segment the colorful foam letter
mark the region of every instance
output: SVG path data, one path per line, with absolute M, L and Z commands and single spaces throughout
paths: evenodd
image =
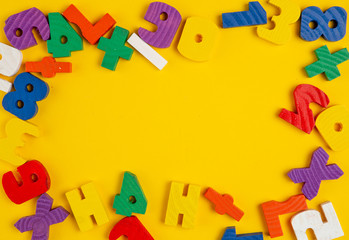
M 83 42 L 80 36 L 76 32 L 63 17 L 60 13 L 49 13 L 48 16 L 49 24 L 51 32 L 51 39 L 47 41 L 48 53 L 52 53 L 54 58 L 65 57 L 70 57 L 72 51 L 78 51 L 83 49 Z M 64 40 L 66 37 L 66 43 Z
M 261 205 L 264 213 L 265 218 L 268 228 L 270 237 L 272 238 L 276 237 L 283 236 L 283 233 L 281 225 L 279 218 L 279 215 L 281 215 L 298 211 L 300 211 L 308 209 L 306 202 L 306 199 L 304 195 L 297 195 L 288 199 L 287 201 L 283 202 L 272 201 L 264 203 Z
M 295 169 L 291 170 L 288 175 L 294 183 L 304 183 L 302 191 L 306 198 L 310 200 L 314 198 L 318 193 L 320 186 L 322 180 L 331 180 L 340 178 L 344 174 L 342 170 L 335 164 L 326 165 L 329 158 L 329 156 L 325 151 L 325 150 L 320 147 L 313 154 L 310 166 L 309 168 Z
M 184 184 L 175 182 L 171 182 L 171 188 L 168 203 L 165 221 L 165 224 L 175 226 L 178 224 L 178 218 L 179 214 L 183 214 L 182 228 L 193 228 L 198 207 L 198 199 L 199 201 L 201 186 L 192 185 L 190 184 L 188 188 L 188 194 L 185 196 L 183 196 Z
M 0 139 L 0 159 L 8 162 L 9 163 L 17 166 L 22 165 L 26 162 L 24 159 L 16 154 L 16 148 L 24 146 L 24 143 L 22 137 L 25 133 L 35 137 L 39 137 L 39 131 L 38 127 L 34 125 L 16 118 L 11 118 L 6 124 L 5 130 L 7 138 Z
M 10 92 L 12 89 L 12 85 L 14 85 L 10 82 L 6 80 L 0 78 L 0 91 L 2 91 L 6 93 Z
M 208 61 L 211 57 L 215 44 L 219 32 L 217 26 L 212 22 L 206 19 L 199 17 L 189 17 L 186 21 L 179 43 L 177 48 L 180 53 L 185 57 L 192 60 L 197 61 Z
M 228 227 L 225 232 L 222 238 L 222 240 L 263 240 L 263 234 L 262 232 L 245 234 L 236 234 L 236 228 L 234 227 Z
M 71 73 L 72 71 L 72 64 L 69 62 L 56 62 L 56 60 L 52 57 L 45 57 L 39 62 L 26 62 L 25 65 L 25 71 L 28 72 L 40 72 L 44 78 L 51 78 L 55 76 L 57 72 L 58 73 Z
M 40 101 L 46 98 L 49 92 L 49 86 L 45 82 L 29 73 L 20 73 L 16 78 L 14 82 L 14 86 L 17 91 L 10 92 L 5 95 L 3 99 L 2 104 L 5 110 L 11 113 L 19 118 L 23 120 L 27 120 L 33 118 L 36 114 L 38 110 L 37 101 Z
M 291 223 L 296 236 L 297 240 L 309 240 L 306 233 L 307 229 L 312 229 L 315 235 L 317 240 L 329 240 L 336 239 L 340 237 L 345 236 L 341 226 L 334 208 L 331 202 L 326 202 L 321 205 L 323 211 L 327 221 L 323 222 L 320 212 L 313 210 L 307 210 L 300 213 L 296 215 L 291 219 Z
M 126 216 L 130 216 L 135 213 L 145 214 L 147 207 L 147 200 L 139 183 L 136 175 L 135 175 L 130 172 L 125 172 L 124 175 L 122 186 L 120 194 L 116 195 L 114 201 L 113 208 L 116 209 L 116 213 L 122 215 Z
M 322 112 L 317 116 L 316 122 L 316 126 L 318 130 L 331 149 L 335 151 L 341 151 L 349 148 L 349 112 L 345 106 L 339 105 L 332 107 L 328 108 Z
M 292 112 L 288 110 L 284 109 L 280 112 L 279 117 L 286 121 L 290 123 L 301 130 L 309 134 L 311 133 L 313 129 L 315 124 L 315 120 L 312 111 L 309 106 L 310 103 L 316 103 L 325 108 L 329 105 L 329 99 L 327 95 L 323 91 L 319 89 L 314 86 L 306 84 L 302 84 L 297 86 L 293 93 L 296 107 L 297 113 Z
M 204 195 L 204 196 L 215 205 L 215 210 L 218 214 L 222 215 L 226 213 L 227 214 L 235 219 L 235 220 L 240 221 L 242 217 L 244 214 L 244 212 L 234 205 L 234 201 L 232 197 L 231 196 L 227 194 L 221 195 L 213 189 L 209 187 Z
M 146 43 L 135 33 L 133 33 L 129 39 L 126 41 L 133 47 L 141 54 L 147 59 L 155 66 L 160 70 L 161 70 L 167 65 L 167 61 L 152 48 Z
M 6 24 L 4 28 L 5 33 L 7 38 L 12 45 L 16 48 L 21 50 L 37 45 L 37 44 L 32 31 L 35 27 L 37 29 L 41 37 L 45 41 L 50 38 L 50 29 L 46 17 L 39 9 L 35 8 L 31 8 L 29 9 L 13 15 L 8 18 L 5 22 Z
M 154 240 L 153 238 L 136 216 L 132 216 L 130 217 L 126 217 L 121 220 L 115 225 L 111 231 L 109 236 L 109 240 L 116 240 L 122 236 L 127 236 L 128 240 Z
M 84 196 L 82 200 L 78 188 L 66 193 L 66 196 L 71 208 L 76 221 L 79 227 L 80 231 L 85 231 L 90 230 L 93 226 L 93 222 L 91 218 L 92 214 L 98 226 L 107 223 L 109 219 L 99 196 L 93 183 L 89 183 L 81 186 L 81 191 Z
M 152 2 L 149 6 L 144 19 L 156 25 L 158 29 L 154 32 L 149 31 L 143 28 L 139 28 L 138 33 L 141 39 L 145 42 L 155 47 L 162 48 L 168 48 L 171 44 L 174 37 L 182 20 L 180 13 L 173 7 L 169 5 L 162 2 Z M 166 19 L 160 19 L 161 14 L 165 15 Z
M 102 37 L 101 38 L 98 45 L 98 49 L 105 51 L 105 55 L 102 62 L 102 67 L 109 69 L 114 71 L 118 62 L 120 57 L 124 59 L 129 60 L 131 59 L 133 53 L 132 49 L 125 46 L 125 43 L 127 39 L 129 32 L 129 31 L 123 28 L 116 26 L 110 39 Z
M 314 41 L 318 39 L 322 36 L 329 41 L 338 41 L 342 39 L 346 34 L 347 14 L 346 10 L 340 7 L 330 7 L 324 14 L 320 8 L 312 6 L 303 10 L 301 17 L 301 23 L 300 34 L 301 38 L 307 41 Z M 332 27 L 329 26 L 330 21 L 334 21 L 336 26 Z M 314 23 L 314 28 L 310 28 L 310 23 Z
M 18 72 L 22 62 L 23 57 L 22 52 L 17 49 L 14 48 L 3 43 L 0 43 L 0 54 L 2 58 L 0 60 L 0 74 L 7 76 L 12 76 L 16 74 Z
M 300 18 L 301 11 L 300 7 L 294 2 L 290 0 L 269 0 L 269 3 L 279 8 L 281 12 L 281 14 L 277 16 L 273 16 L 271 20 L 275 23 L 275 28 L 271 29 L 266 28 L 261 26 L 257 28 L 257 33 L 259 37 L 274 43 L 280 45 L 284 44 L 288 42 L 291 36 L 291 31 L 289 25 L 296 22 Z
M 222 18 L 223 28 L 228 28 L 246 26 L 259 25 L 266 24 L 267 22 L 267 13 L 258 1 L 253 1 L 255 2 L 249 2 L 249 11 L 225 13 L 222 14 Z
M 21 233 L 33 230 L 32 239 L 41 240 L 49 240 L 49 229 L 51 225 L 63 222 L 67 218 L 69 214 L 63 207 L 59 207 L 51 210 L 53 202 L 53 200 L 48 194 L 44 194 L 40 196 L 37 202 L 36 209 L 36 215 L 24 217 L 15 223 L 15 226 Z
M 2 184 L 5 192 L 10 200 L 16 204 L 21 204 L 48 191 L 50 187 L 50 178 L 45 168 L 39 161 L 35 160 L 31 160 L 22 165 L 17 168 L 17 172 L 18 172 L 22 181 L 18 182 L 12 172 L 8 172 L 3 175 L 2 180 Z
M 347 49 L 345 48 L 338 51 L 332 54 L 330 52 L 327 46 L 325 45 L 315 50 L 315 53 L 318 59 L 319 60 L 312 64 L 305 67 L 307 74 L 310 78 L 320 74 L 325 73 L 326 78 L 330 81 L 334 79 L 339 77 L 341 75 L 337 66 L 338 65 L 348 60 L 349 58 L 349 53 Z
M 99 39 L 113 27 L 116 22 L 109 14 L 104 15 L 95 25 L 92 25 L 80 11 L 72 4 L 63 12 L 63 15 L 69 22 L 74 23 L 80 27 L 83 37 L 91 44 L 96 44 Z

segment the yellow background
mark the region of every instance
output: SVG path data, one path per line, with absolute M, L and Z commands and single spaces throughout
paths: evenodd
M 137 215 L 155 239 L 173 240 L 178 239 L 221 239 L 225 228 L 229 226 L 237 226 L 237 233 L 264 232 L 265 239 L 269 239 L 260 204 L 270 200 L 284 201 L 293 195 L 301 194 L 301 184 L 295 184 L 285 175 L 293 168 L 308 167 L 312 152 L 321 146 L 330 154 L 330 163 L 336 163 L 346 172 L 349 168 L 349 151 L 332 152 L 315 129 L 309 136 L 277 117 L 281 108 L 295 110 L 292 92 L 298 84 L 307 83 L 317 86 L 327 94 L 331 101 L 330 106 L 341 104 L 349 106 L 349 61 L 340 65 L 341 78 L 328 82 L 323 75 L 308 79 L 303 68 L 316 60 L 314 50 L 326 44 L 332 53 L 348 46 L 349 35 L 339 42 L 328 42 L 322 39 L 312 42 L 306 42 L 299 37 L 299 22 L 291 26 L 292 38 L 287 45 L 277 46 L 257 37 L 256 27 L 221 29 L 221 13 L 248 10 L 248 1 L 232 1 L 168 0 L 181 14 L 184 20 L 192 15 L 206 17 L 220 26 L 218 43 L 211 61 L 202 63 L 193 62 L 180 55 L 176 48 L 184 25 L 183 21 L 170 48 L 157 50 L 169 63 L 161 72 L 136 51 L 130 61 L 121 59 L 115 72 L 100 67 L 104 52 L 84 40 L 84 51 L 72 52 L 72 57 L 58 60 L 73 62 L 73 74 L 59 74 L 54 78 L 45 80 L 50 86 L 50 93 L 46 99 L 40 102 L 38 115 L 29 121 L 40 127 L 42 134 L 39 138 L 26 137 L 27 143 L 20 153 L 27 159 L 37 159 L 46 166 L 53 184 L 48 192 L 54 199 L 54 207 L 61 206 L 71 211 L 64 193 L 91 181 L 95 183 L 110 218 L 110 222 L 84 233 L 80 232 L 72 214 L 62 223 L 50 227 L 50 240 L 107 239 L 110 229 L 123 217 L 115 214 L 112 205 L 114 197 L 120 190 L 124 171 L 131 171 L 137 175 L 148 200 L 148 208 L 145 215 Z M 143 19 L 150 1 L 141 0 L 125 1 L 37 1 L 18 0 L 14 1 L 2 1 L 0 10 L 1 30 L 5 25 L 5 20 L 11 15 L 32 7 L 37 7 L 45 13 L 62 12 L 72 3 L 93 23 L 109 12 L 117 21 L 117 25 L 134 32 L 141 26 L 153 30 L 157 29 Z M 230 217 L 216 214 L 211 203 L 204 198 L 200 198 L 195 228 L 189 230 L 164 225 L 164 219 L 171 180 L 201 185 L 203 193 L 209 185 L 221 193 L 229 193 L 234 197 L 236 205 L 246 213 L 239 223 Z M 338 180 L 322 182 L 319 195 L 308 204 L 310 208 L 319 209 L 319 204 L 332 200 L 345 233 L 349 233 L 349 179 L 346 174 Z M 0 239 L 30 239 L 31 232 L 21 234 L 13 225 L 21 217 L 35 214 L 36 199 L 17 206 L 9 200 L 1 187 L 0 194 Z M 38 45 L 23 51 L 24 61 L 40 61 L 44 56 L 48 56 L 46 43 L 35 34 Z M 319 6 L 323 11 L 336 4 L 349 10 L 349 1 L 296 0 L 303 10 L 308 6 Z M 295 239 L 289 222 L 292 213 L 281 217 L 285 240 Z M 14 116 L 0 108 L 0 137 L 4 136 L 5 123 Z M 279 13 L 278 9 L 264 1 L 260 1 L 268 13 L 268 18 Z M 0 161 L 1 174 L 16 168 Z M 0 30 L 0 41 L 9 44 L 4 32 Z M 321 109 L 313 103 L 311 107 L 317 115 Z M 13 81 L 14 77 L 4 78 Z

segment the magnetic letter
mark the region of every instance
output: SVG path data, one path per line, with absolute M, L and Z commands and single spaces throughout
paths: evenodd
M 128 240 L 154 240 L 153 238 L 136 216 L 132 216 L 130 217 L 126 217 L 121 220 L 115 225 L 111 231 L 109 236 L 109 240 L 116 240 L 122 236 L 127 236 Z

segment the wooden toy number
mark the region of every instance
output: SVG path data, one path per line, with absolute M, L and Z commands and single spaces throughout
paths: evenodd
M 285 109 L 283 109 L 279 115 L 279 117 L 290 123 L 296 127 L 309 134 L 312 130 L 314 128 L 315 122 L 312 110 L 308 107 L 310 103 L 316 103 L 320 105 L 325 108 L 329 105 L 329 99 L 327 95 L 323 91 L 319 89 L 314 86 L 306 84 L 298 85 L 294 91 L 294 97 L 297 113 L 292 112 Z

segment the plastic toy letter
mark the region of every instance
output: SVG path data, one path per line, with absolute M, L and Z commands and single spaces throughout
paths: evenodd
M 344 174 L 342 170 L 335 164 L 326 165 L 330 156 L 320 146 L 313 154 L 310 166 L 309 168 L 295 169 L 291 170 L 288 175 L 294 183 L 300 183 L 304 182 L 304 187 L 303 185 L 302 191 L 306 198 L 310 200 L 317 196 L 320 186 L 322 180 L 331 180 L 340 178 Z
M 273 238 L 283 236 L 283 233 L 280 221 L 279 219 L 279 215 L 281 215 L 298 211 L 300 211 L 308 209 L 306 202 L 306 199 L 304 195 L 297 195 L 288 199 L 287 201 L 283 202 L 272 201 L 264 203 L 261 205 L 264 213 L 265 218 L 268 228 L 270 237 Z
M 17 49 L 14 48 L 3 43 L 0 43 L 0 53 L 1 57 L 0 62 L 0 74 L 7 76 L 12 76 L 16 74 L 18 72 L 22 62 L 23 57 L 22 52 Z
M 335 211 L 331 202 L 326 202 L 321 205 L 323 211 L 327 221 L 323 222 L 320 212 L 313 210 L 307 210 L 300 213 L 294 216 L 291 221 L 292 226 L 296 236 L 297 240 L 308 240 L 306 232 L 308 228 L 313 230 L 317 240 L 329 240 L 336 239 L 340 237 L 345 236 Z
M 8 172 L 3 175 L 2 179 L 2 183 L 4 190 L 8 197 L 11 201 L 17 204 L 21 204 L 48 191 L 50 187 L 50 178 L 44 166 L 38 161 L 33 160 L 25 163 L 17 168 L 17 172 L 19 173 L 21 179 L 19 183 L 12 172 Z
M 234 227 L 228 227 L 225 232 L 221 240 L 263 240 L 263 233 L 261 232 L 245 234 L 236 234 L 236 228 Z
M 67 218 L 69 214 L 63 207 L 59 207 L 51 210 L 53 202 L 53 200 L 48 194 L 44 194 L 39 197 L 37 202 L 36 209 L 36 214 L 32 216 L 24 217 L 15 223 L 15 226 L 21 233 L 33 230 L 32 239 L 39 240 L 49 240 L 49 229 L 51 225 L 63 222 Z
M 200 193 L 201 187 L 194 185 L 189 185 L 188 192 L 187 196 L 183 196 L 184 184 L 175 182 L 171 182 L 171 188 L 168 203 L 165 221 L 165 224 L 175 226 L 178 224 L 178 218 L 181 213 L 183 215 L 182 228 L 193 228 L 198 207 L 198 201 L 200 197 Z
M 114 201 L 113 208 L 116 209 L 116 213 L 122 215 L 126 216 L 130 216 L 135 213 L 145 214 L 147 207 L 147 200 L 139 183 L 137 177 L 133 174 L 125 171 L 120 194 L 116 195 Z
M 349 112 L 345 106 L 339 105 L 328 108 L 322 112 L 317 116 L 316 122 L 316 126 L 318 130 L 331 149 L 335 151 L 342 151 L 349 148 Z
M 291 36 L 291 30 L 289 25 L 296 22 L 299 18 L 301 13 L 301 9 L 296 3 L 291 0 L 269 0 L 269 3 L 279 8 L 281 12 L 281 14 L 277 16 L 273 16 L 271 20 L 275 23 L 275 27 L 272 29 L 270 29 L 260 26 L 257 29 L 257 33 L 259 37 L 271 42 L 281 45 L 287 43 Z
M 122 236 L 127 236 L 127 240 L 154 240 L 154 239 L 143 225 L 138 219 L 135 215 L 130 217 L 126 217 L 121 220 L 115 225 L 111 231 L 109 236 L 109 240 L 116 240 Z
M 182 18 L 179 12 L 173 7 L 167 4 L 160 2 L 152 2 L 149 6 L 144 19 L 158 26 L 156 32 L 152 32 L 147 30 L 143 28 L 139 28 L 138 33 L 141 39 L 150 45 L 160 48 L 168 48 L 171 44 L 181 22 Z M 160 19 L 161 14 L 165 14 L 166 19 Z
M 91 218 L 92 214 L 98 226 L 107 223 L 109 219 L 99 196 L 93 183 L 89 183 L 81 186 L 81 191 L 84 197 L 82 200 L 78 189 L 76 189 L 66 193 L 66 196 L 71 208 L 76 221 L 81 231 L 85 231 L 89 230 L 93 228 L 93 222 Z
M 28 134 L 34 137 L 39 137 L 39 131 L 38 127 L 25 121 L 21 120 L 17 118 L 11 118 L 6 124 L 5 130 L 7 137 L 0 140 L 0 159 L 6 161 L 11 164 L 18 166 L 23 165 L 26 161 L 21 157 L 16 154 L 16 148 L 24 146 L 24 143 L 22 137 L 24 134 Z
M 5 22 L 6 24 L 4 28 L 5 33 L 7 38 L 12 45 L 16 48 L 20 50 L 28 48 L 37 45 L 37 44 L 32 31 L 35 27 L 38 30 L 41 37 L 44 41 L 48 40 L 50 37 L 50 29 L 46 17 L 39 9 L 35 8 L 31 8 L 29 9 L 13 15 L 8 18 Z
M 219 32 L 217 26 L 212 22 L 206 19 L 198 17 L 189 17 L 186 21 L 179 43 L 177 48 L 180 53 L 185 57 L 191 60 L 198 61 L 208 61 L 211 57 L 215 44 Z

